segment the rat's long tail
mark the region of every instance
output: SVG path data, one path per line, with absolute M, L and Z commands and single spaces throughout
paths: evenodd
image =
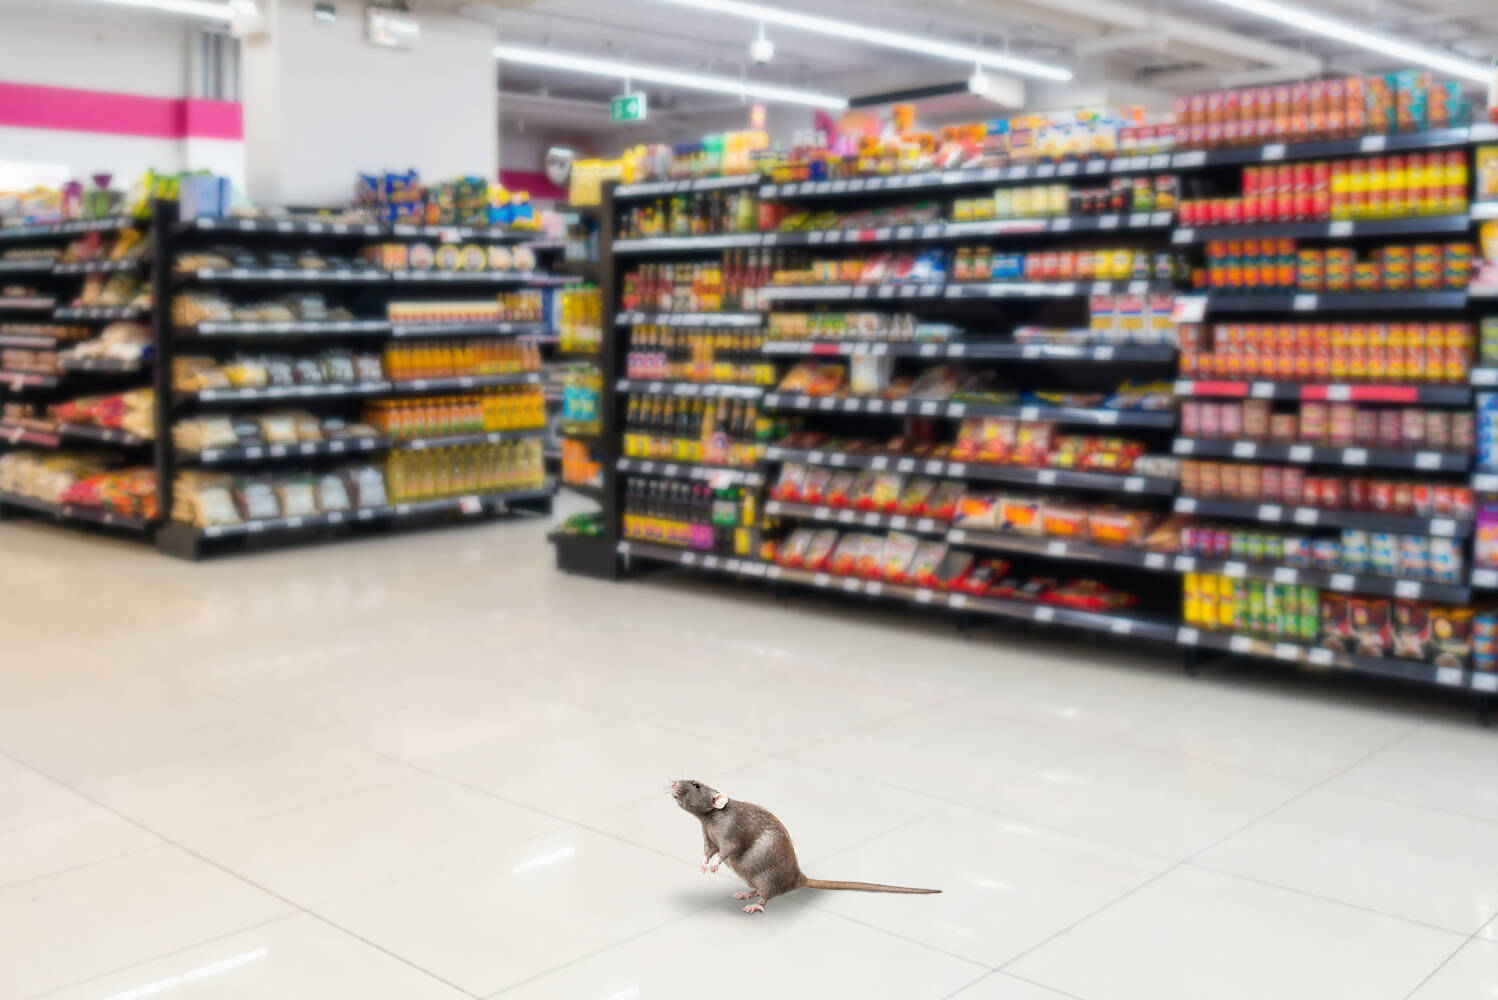
M 939 889 L 912 888 L 873 883 L 848 881 L 831 881 L 805 877 L 803 885 L 810 888 L 828 890 L 851 890 L 905 893 L 930 894 L 941 893 Z

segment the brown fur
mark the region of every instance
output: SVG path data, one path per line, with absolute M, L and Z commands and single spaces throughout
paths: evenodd
M 704 838 L 703 871 L 707 870 L 710 859 L 716 856 L 752 888 L 754 894 L 739 894 L 739 899 L 758 894 L 761 903 L 745 907 L 747 912 L 754 912 L 774 897 L 801 887 L 930 894 L 941 890 L 911 888 L 864 882 L 832 881 L 809 878 L 801 871 L 790 835 L 784 825 L 768 810 L 757 804 L 730 799 L 721 810 L 712 804 L 717 791 L 699 782 L 684 780 L 672 782 L 669 788 L 679 807 L 700 819 Z

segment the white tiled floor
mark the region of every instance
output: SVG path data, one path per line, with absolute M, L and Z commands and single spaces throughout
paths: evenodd
M 993 1000 L 1478 1000 L 1498 997 L 1498 734 L 1474 726 L 1469 706 L 1237 666 L 1186 678 L 1172 662 L 1076 637 L 990 632 L 963 639 L 949 622 L 800 598 L 783 607 L 758 590 L 684 576 L 613 585 L 556 574 L 541 524 L 501 524 L 185 565 L 115 541 L 7 522 L 0 540 L 0 1000 L 160 998 L 654 1000 L 704 996 Z M 665 779 L 686 774 L 771 807 L 789 824 L 810 874 L 942 887 L 939 897 L 797 891 L 746 917 L 728 875 L 699 875 L 699 831 L 660 792 Z

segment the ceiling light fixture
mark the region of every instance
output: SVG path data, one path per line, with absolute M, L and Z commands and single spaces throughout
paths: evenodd
M 1213 0 L 1220 4 L 1406 61 L 1430 67 L 1460 77 L 1478 82 L 1487 82 L 1491 72 L 1485 67 L 1448 54 L 1414 45 L 1383 35 L 1363 30 L 1346 23 L 1268 0 Z
M 608 77 L 638 82 L 644 81 L 682 88 L 708 91 L 781 103 L 786 103 L 840 110 L 847 108 L 849 102 L 845 98 L 725 77 L 683 72 L 665 68 L 608 61 L 589 56 L 568 54 L 547 50 L 502 45 L 495 48 L 494 55 L 499 61 L 539 66 L 571 72 Z
M 1073 79 L 1073 73 L 1065 67 L 1013 57 L 989 50 L 942 42 L 908 33 L 890 31 L 740 0 L 657 0 L 664 2 L 781 25 L 789 28 L 897 49 L 979 66 L 1064 82 Z
M 228 2 L 213 2 L 213 0 L 88 0 L 90 2 L 152 10 L 163 13 L 178 14 L 224 21 L 232 21 L 234 14 L 234 5 Z

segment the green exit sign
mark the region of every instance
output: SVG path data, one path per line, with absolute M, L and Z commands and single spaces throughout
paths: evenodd
M 645 93 L 631 93 L 611 98 L 611 122 L 644 121 L 647 116 L 647 102 Z

